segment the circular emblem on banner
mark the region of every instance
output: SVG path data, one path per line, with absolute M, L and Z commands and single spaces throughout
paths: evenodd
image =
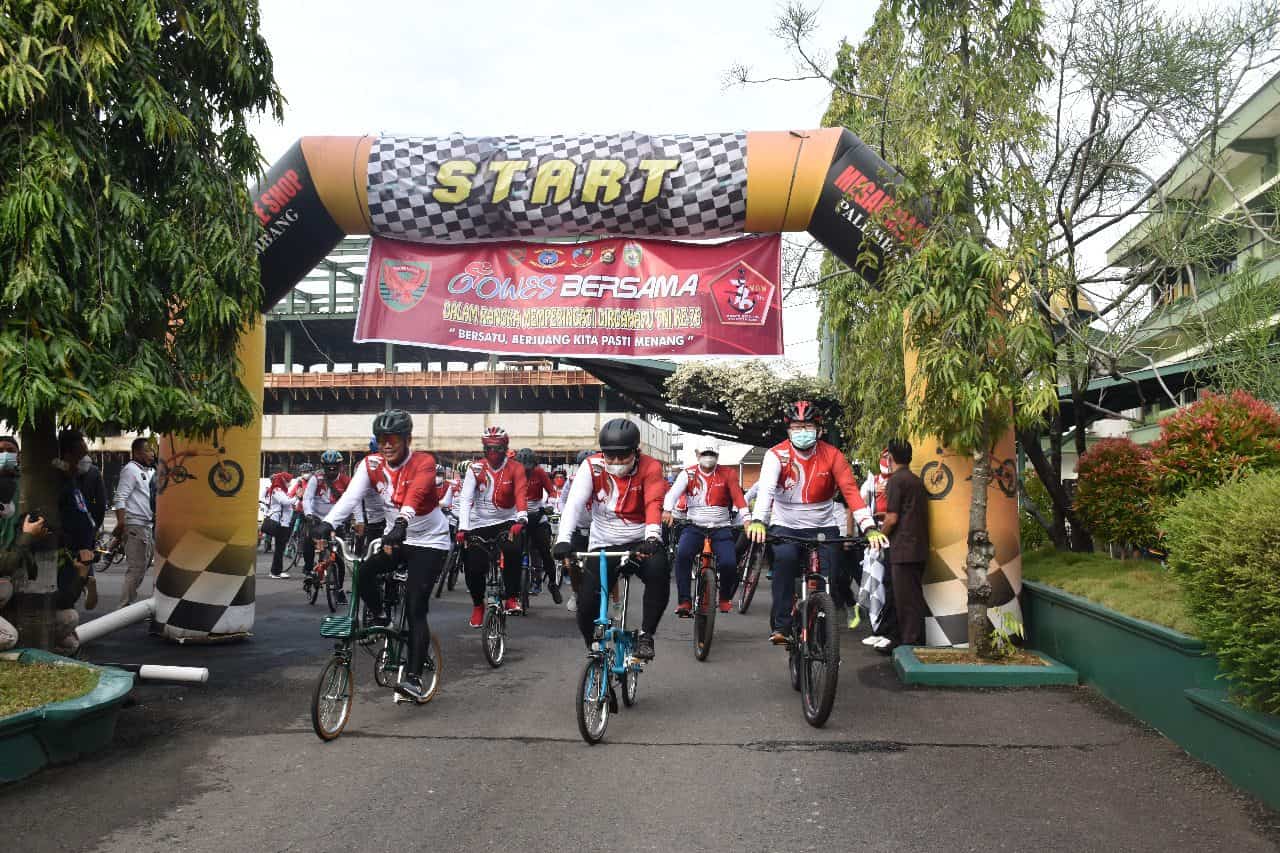
M 633 269 L 639 266 L 643 258 L 643 250 L 637 243 L 627 243 L 623 248 L 622 260 L 625 265 Z
M 611 264 L 615 262 L 616 258 L 616 250 L 614 247 L 610 247 L 601 251 L 601 262 L 607 264 Z
M 398 312 L 403 312 L 412 308 L 420 302 L 429 285 L 430 263 L 423 261 L 411 261 L 383 260 L 381 267 L 378 284 L 379 296 L 387 307 Z

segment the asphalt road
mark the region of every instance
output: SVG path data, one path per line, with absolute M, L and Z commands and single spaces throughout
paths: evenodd
M 846 633 L 839 697 L 830 722 L 820 731 L 805 724 L 781 651 L 766 645 L 763 600 L 748 614 L 721 617 L 709 662 L 695 662 L 690 622 L 667 617 L 659 633 L 656 660 L 642 676 L 638 705 L 611 719 L 604 745 L 587 747 L 576 732 L 574 699 L 584 655 L 570 615 L 541 595 L 528 619 L 512 619 L 508 659 L 499 671 L 484 663 L 478 635 L 464 626 L 469 603 L 461 589 L 432 604 L 432 622 L 444 641 L 445 679 L 437 699 L 423 708 L 392 704 L 390 693 L 373 685 L 370 657 L 357 657 L 358 696 L 345 734 L 327 745 L 312 733 L 308 712 L 312 688 L 330 645 L 317 634 L 321 609 L 304 603 L 299 581 L 271 581 L 259 570 L 258 619 L 253 640 L 217 647 L 180 647 L 149 638 L 141 625 L 120 632 L 86 649 L 89 660 L 205 665 L 213 673 L 207 686 L 140 686 L 120 719 L 116 742 L 105 752 L 0 790 L 0 849 L 18 851 L 149 851 L 528 850 L 709 851 L 1274 850 L 1280 847 L 1280 817 L 1085 689 L 1006 691 L 913 690 L 898 685 L 889 662 Z M 120 572 L 102 576 L 103 608 L 116 604 Z

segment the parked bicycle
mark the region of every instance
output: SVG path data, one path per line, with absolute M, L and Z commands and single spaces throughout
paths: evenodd
M 787 644 L 789 673 L 793 689 L 800 691 L 805 721 L 815 727 L 823 727 L 833 709 L 838 681 L 840 661 L 839 634 L 839 620 L 826 578 L 822 575 L 819 555 L 822 548 L 847 542 L 866 544 L 862 537 L 826 537 L 820 533 L 816 539 L 770 534 L 768 541 L 776 543 L 794 543 L 806 552 L 807 560 L 803 570 L 796 579 L 796 589 L 792 606 L 792 619 Z
M 483 649 L 486 661 L 494 668 L 501 666 L 504 660 L 508 633 L 506 613 L 504 605 L 507 595 L 503 578 L 503 561 L 501 543 L 507 535 L 510 524 L 501 526 L 493 538 L 482 537 L 470 532 L 466 539 L 466 548 L 479 547 L 487 556 L 488 567 L 486 579 L 485 610 L 481 631 Z
M 353 671 L 355 647 L 365 648 L 375 659 L 375 682 L 381 687 L 393 689 L 403 676 L 409 638 L 408 608 L 404 606 L 403 583 L 394 573 L 387 573 L 391 584 L 400 584 L 394 618 L 389 626 L 370 624 L 369 616 L 358 595 L 351 595 L 346 614 L 325 616 L 321 624 L 321 635 L 335 640 L 333 655 L 323 668 L 312 696 L 311 716 L 314 730 L 322 740 L 329 741 L 338 737 L 348 724 L 355 694 Z M 438 636 L 432 633 L 428 645 L 423 677 L 425 696 L 415 704 L 427 704 L 438 692 L 442 677 L 442 653 Z M 381 548 L 379 539 L 371 542 L 363 555 L 355 553 L 343 540 L 336 540 L 336 546 L 350 568 L 353 588 L 358 588 L 359 575 L 364 563 Z M 394 702 L 412 701 L 394 693 Z
M 643 662 L 634 656 L 638 631 L 626 628 L 630 577 L 640 566 L 630 551 L 595 551 L 579 552 L 574 556 L 583 559 L 599 556 L 600 609 L 595 622 L 594 638 L 576 695 L 577 718 L 580 734 L 587 743 L 594 745 L 603 739 L 610 715 L 618 710 L 615 683 L 620 686 L 623 704 L 630 708 L 637 700 L 639 674 L 643 671 Z M 619 596 L 621 605 L 611 617 L 607 561 L 608 557 L 620 557 L 624 560 L 619 573 Z M 583 573 L 583 583 L 590 582 L 590 574 Z
M 99 534 L 95 547 L 96 562 L 94 568 L 96 573 L 102 573 L 122 562 L 125 558 L 124 547 L 124 537 L 117 538 L 105 531 Z

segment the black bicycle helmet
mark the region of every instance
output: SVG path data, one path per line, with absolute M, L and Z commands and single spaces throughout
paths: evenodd
M 627 419 L 617 418 L 609 421 L 603 426 L 599 434 L 599 442 L 601 450 L 605 452 L 626 453 L 635 451 L 639 448 L 640 440 L 640 432 L 638 426 L 633 422 Z
M 786 423 L 796 422 L 808 422 L 821 423 L 823 418 L 820 410 L 814 402 L 806 400 L 799 400 L 787 404 L 784 408 L 783 418 Z
M 532 467 L 537 465 L 539 461 L 536 453 L 530 448 L 522 448 L 514 455 L 517 462 L 526 467 Z
M 413 422 L 411 416 L 403 410 L 393 409 L 379 414 L 373 421 L 372 431 L 375 437 L 386 434 L 405 435 L 413 434 Z

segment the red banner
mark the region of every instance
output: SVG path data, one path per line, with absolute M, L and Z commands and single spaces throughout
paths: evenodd
M 769 235 L 716 244 L 694 244 L 619 238 L 573 244 L 491 243 L 460 246 L 423 245 L 377 238 L 373 240 L 355 332 L 356 342 L 381 341 L 516 355 L 644 357 L 782 354 L 779 236 Z

